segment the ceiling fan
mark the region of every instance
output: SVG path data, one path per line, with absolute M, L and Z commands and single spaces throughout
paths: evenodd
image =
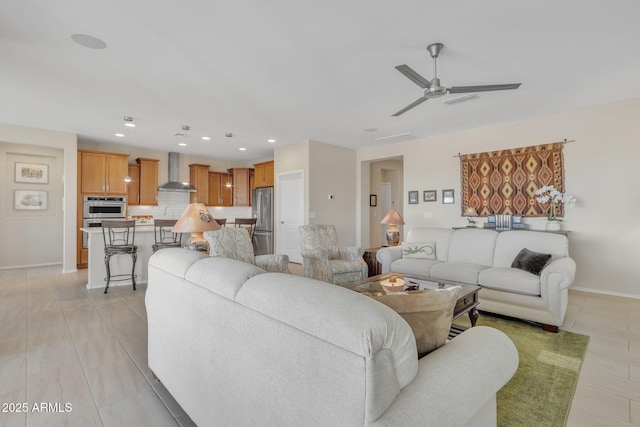
M 424 89 L 424 95 L 394 114 L 392 116 L 398 116 L 432 98 L 442 97 L 448 93 L 453 94 L 516 89 L 522 84 L 520 83 L 494 85 L 464 86 L 452 87 L 448 88 L 440 85 L 440 80 L 437 76 L 437 58 L 444 45 L 441 43 L 433 43 L 426 47 L 433 59 L 434 67 L 434 78 L 430 81 L 426 79 L 411 68 L 407 64 L 395 66 L 395 68 L 418 86 Z

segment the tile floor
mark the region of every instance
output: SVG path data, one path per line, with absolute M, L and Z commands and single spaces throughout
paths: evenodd
M 86 269 L 77 273 L 61 274 L 58 266 L 0 271 L 0 405 L 0 426 L 189 426 L 193 423 L 162 385 L 154 379 L 147 365 L 146 350 L 146 315 L 144 303 L 144 284 L 135 293 L 128 287 L 113 287 L 107 296 L 100 290 L 85 290 Z M 608 426 L 640 426 L 640 300 L 570 291 L 568 311 L 563 329 L 585 334 L 591 337 L 567 425 L 571 427 Z M 27 412 L 17 412 L 14 403 L 28 402 Z M 292 265 L 292 273 L 301 274 L 300 265 Z M 65 402 L 72 405 L 70 412 L 65 412 Z M 32 407 L 41 403 L 50 404 L 45 407 Z

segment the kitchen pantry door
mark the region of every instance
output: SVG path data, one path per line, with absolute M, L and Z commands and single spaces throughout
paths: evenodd
M 286 173 L 278 174 L 277 179 L 277 201 L 278 205 L 276 227 L 277 225 L 277 244 L 276 253 L 288 255 L 291 262 L 302 263 L 302 258 L 300 252 L 300 241 L 298 227 L 304 224 L 304 171 L 297 171 Z

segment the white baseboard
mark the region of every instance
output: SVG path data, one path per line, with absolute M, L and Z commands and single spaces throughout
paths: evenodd
M 569 289 L 583 292 L 599 294 L 611 296 L 623 297 L 635 299 L 640 299 L 640 295 L 634 294 L 629 294 L 616 292 L 599 290 L 590 288 L 585 288 L 581 287 L 571 286 Z
M 11 270 L 29 268 L 47 267 L 50 266 L 60 266 L 61 273 L 62 271 L 62 263 L 58 262 L 57 262 L 52 263 L 34 264 L 29 265 L 13 266 L 4 267 L 0 267 L 0 271 L 3 270 Z

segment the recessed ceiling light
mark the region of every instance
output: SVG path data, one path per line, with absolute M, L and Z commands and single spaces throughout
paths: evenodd
M 105 42 L 95 37 L 89 35 L 83 34 L 74 34 L 70 36 L 72 40 L 81 46 L 93 49 L 103 49 L 107 46 Z
M 178 145 L 183 147 L 187 146 L 187 144 L 183 142 L 181 143 L 178 144 Z
M 128 127 L 136 127 L 135 123 L 133 123 L 133 118 L 129 116 L 124 116 L 124 125 Z
M 121 133 L 115 133 L 114 135 L 118 137 L 124 137 L 125 135 Z
M 268 139 L 267 142 L 271 143 L 275 143 L 277 141 L 274 139 Z
M 248 149 L 244 147 L 239 147 L 239 151 L 245 151 Z
M 204 136 L 200 139 L 204 140 L 209 141 L 211 138 L 207 136 Z

